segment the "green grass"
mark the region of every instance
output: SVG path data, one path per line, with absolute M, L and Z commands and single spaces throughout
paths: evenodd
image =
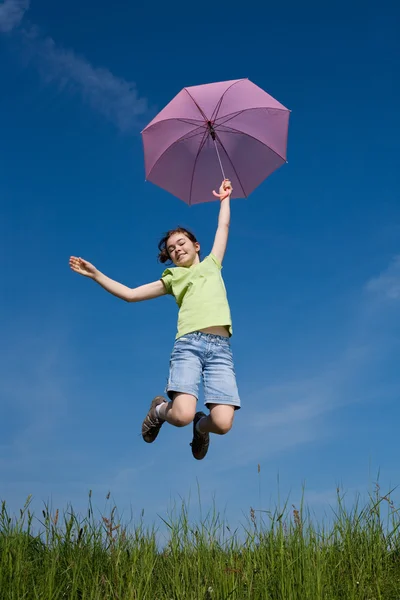
M 3 501 L 0 516 L 0 600 L 57 599 L 79 600 L 247 600 L 337 600 L 400 600 L 400 562 L 399 513 L 389 496 L 382 496 L 378 487 L 363 507 L 357 501 L 351 509 L 347 509 L 340 491 L 328 525 L 316 523 L 303 505 L 297 509 L 286 504 L 283 510 L 256 512 L 252 509 L 246 521 L 236 532 L 214 511 L 197 523 L 190 523 L 185 503 L 175 517 L 159 523 L 169 531 L 166 541 L 160 548 L 156 528 L 145 528 L 142 522 L 129 528 L 120 523 L 115 507 L 109 514 L 95 520 L 90 496 L 87 516 L 79 516 L 69 507 L 61 516 L 57 510 L 52 515 L 46 507 L 41 516 L 36 518 L 29 509 L 30 498 L 17 516 L 10 517 Z

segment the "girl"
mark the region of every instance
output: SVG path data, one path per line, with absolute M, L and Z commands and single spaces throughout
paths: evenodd
M 94 280 L 108 292 L 128 302 L 136 302 L 151 299 L 168 294 L 173 295 L 179 307 L 178 330 L 171 357 L 169 377 L 166 392 L 170 401 L 161 396 L 154 398 L 142 425 L 142 436 L 145 442 L 153 443 L 165 421 L 179 428 L 193 422 L 192 455 L 199 461 L 207 454 L 210 433 L 222 435 L 227 433 L 232 427 L 235 410 L 240 408 L 240 404 L 229 339 L 232 334 L 231 316 L 221 272 L 222 264 L 227 244 L 230 220 L 230 199 L 232 188 L 230 181 L 225 179 L 222 183 L 218 194 L 213 192 L 221 201 L 217 230 L 211 254 L 200 262 L 200 245 L 192 233 L 182 227 L 169 231 L 159 243 L 159 259 L 161 263 L 172 262 L 176 267 L 164 270 L 160 280 L 132 289 L 109 278 L 99 271 L 89 262 L 81 258 L 71 257 L 69 263 L 72 270 Z M 195 412 L 201 377 L 204 385 L 205 404 L 209 410 L 208 417 L 202 412 Z

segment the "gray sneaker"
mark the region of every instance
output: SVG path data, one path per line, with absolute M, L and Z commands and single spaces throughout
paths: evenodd
M 205 413 L 201 412 L 196 412 L 193 423 L 193 439 L 191 443 L 192 453 L 193 457 L 198 460 L 202 460 L 206 455 L 208 450 L 209 444 L 209 433 L 201 433 L 196 430 L 196 424 L 202 417 L 206 417 Z
M 165 398 L 161 396 L 156 396 L 153 400 L 150 406 L 150 409 L 142 424 L 142 436 L 145 442 L 150 443 L 154 442 L 164 421 L 159 418 L 156 414 L 156 407 L 164 402 L 166 402 Z

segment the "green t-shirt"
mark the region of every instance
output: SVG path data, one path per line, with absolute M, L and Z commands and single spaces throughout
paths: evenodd
M 164 271 L 161 278 L 168 293 L 174 296 L 179 309 L 177 338 L 191 332 L 214 326 L 227 326 L 230 335 L 232 335 L 232 321 L 225 287 L 221 273 L 222 266 L 215 255 L 211 254 L 202 261 L 190 267 L 179 267 L 169 268 Z

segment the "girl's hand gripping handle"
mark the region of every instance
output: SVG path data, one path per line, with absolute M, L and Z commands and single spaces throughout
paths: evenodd
M 214 189 L 213 191 L 213 195 L 221 200 L 223 200 L 228 197 L 232 194 L 232 185 L 230 181 L 231 180 L 225 179 L 222 183 L 219 189 L 219 193 L 217 193 Z

